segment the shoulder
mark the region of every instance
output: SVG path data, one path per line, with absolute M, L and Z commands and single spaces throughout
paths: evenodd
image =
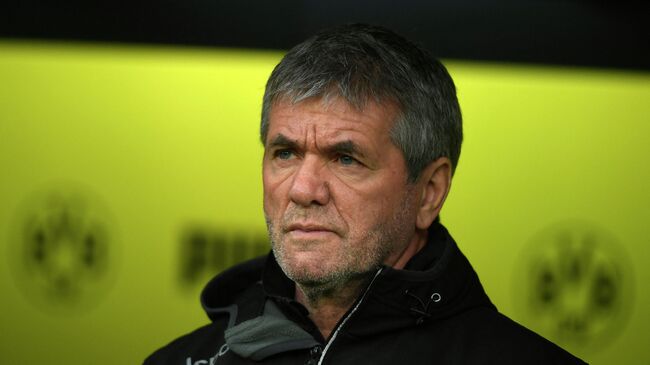
M 456 319 L 462 324 L 463 337 L 469 340 L 468 345 L 475 349 L 481 349 L 475 353 L 480 356 L 489 356 L 493 361 L 497 361 L 501 364 L 517 364 L 521 363 L 532 364 L 583 364 L 585 363 L 552 342 L 532 331 L 492 308 L 476 308 L 465 313 Z M 453 323 L 449 324 L 456 327 Z
M 185 364 L 188 358 L 201 359 L 208 359 L 215 355 L 215 347 L 223 342 L 223 327 L 216 323 L 210 323 L 178 338 L 157 350 L 144 360 L 144 365 L 167 364 Z
M 264 294 L 259 283 L 260 273 L 264 265 L 264 258 L 262 257 L 234 266 L 218 275 L 207 284 L 201 295 L 201 300 L 203 308 L 212 322 L 174 340 L 153 353 L 145 360 L 144 365 L 165 364 L 179 364 L 210 363 L 210 359 L 218 356 L 224 343 L 224 331 L 238 319 L 245 318 L 256 312 L 263 305 Z
M 204 309 L 226 307 L 234 303 L 241 294 L 260 281 L 261 277 L 267 258 L 266 256 L 262 256 L 236 265 L 222 272 L 209 281 L 203 290 L 201 296 L 201 302 Z

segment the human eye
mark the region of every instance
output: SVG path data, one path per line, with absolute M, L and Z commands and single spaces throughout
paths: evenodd
M 339 161 L 341 165 L 347 166 L 351 166 L 357 164 L 358 162 L 356 159 L 349 155 L 347 155 L 343 154 L 343 155 L 338 156 L 338 161 Z
M 281 160 L 288 160 L 294 156 L 294 152 L 288 149 L 279 149 L 274 152 L 274 157 L 275 157 Z

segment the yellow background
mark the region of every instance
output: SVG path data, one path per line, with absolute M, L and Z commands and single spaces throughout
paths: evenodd
M 185 289 L 179 283 L 179 248 L 188 226 L 228 233 L 264 233 L 261 200 L 259 118 L 264 82 L 282 54 L 269 52 L 33 43 L 2 41 L 0 45 L 0 286 L 0 364 L 136 364 L 156 348 L 207 321 L 197 300 L 201 285 Z M 570 219 L 584 219 L 608 230 L 621 242 L 630 260 L 635 286 L 623 331 L 597 350 L 571 350 L 593 364 L 650 364 L 648 340 L 650 298 L 643 285 L 650 279 L 648 246 L 650 193 L 650 170 L 646 159 L 650 156 L 650 76 L 646 73 L 539 67 L 447 61 L 447 65 L 456 82 L 465 122 L 465 143 L 451 193 L 442 218 L 478 272 L 492 300 L 505 313 L 526 323 L 515 311 L 517 263 L 530 237 L 545 227 Z M 80 186 L 101 198 L 111 213 L 116 259 L 112 267 L 114 279 L 97 305 L 78 313 L 53 313 L 35 303 L 19 288 L 21 284 L 12 273 L 15 217 L 31 195 L 58 186 Z

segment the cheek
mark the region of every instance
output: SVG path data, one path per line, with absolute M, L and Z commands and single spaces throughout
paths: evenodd
M 263 205 L 264 211 L 267 216 L 271 215 L 272 211 L 273 203 L 273 196 L 274 188 L 266 167 L 264 167 L 263 170 L 263 200 Z
M 338 212 L 349 227 L 351 232 L 355 232 L 362 235 L 369 230 L 373 229 L 383 221 L 383 216 L 389 207 L 388 206 L 386 197 L 378 194 L 369 194 L 365 191 L 362 195 L 357 191 L 347 191 L 338 195 L 337 204 L 336 204 Z
M 274 217 L 276 213 L 284 203 L 283 202 L 288 199 L 286 189 L 283 188 L 282 182 L 272 176 L 268 175 L 265 170 L 263 174 L 263 205 L 265 214 L 270 217 Z
M 263 199 L 263 207 L 265 215 L 269 218 L 273 218 L 277 215 L 276 212 L 278 209 L 278 203 L 272 191 L 270 191 L 265 187 Z
M 403 200 L 406 196 L 402 186 L 383 184 L 384 185 L 374 186 L 363 191 L 347 189 L 339 195 L 337 207 L 341 215 L 350 227 L 351 231 L 362 235 L 370 230 L 375 230 L 391 222 L 395 214 L 402 213 Z

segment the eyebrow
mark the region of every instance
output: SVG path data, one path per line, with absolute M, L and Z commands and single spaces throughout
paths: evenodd
M 324 153 L 329 155 L 340 154 L 354 155 L 360 157 L 366 157 L 362 150 L 358 145 L 358 144 L 351 140 L 344 140 L 325 147 L 323 150 Z M 286 148 L 298 150 L 300 146 L 297 140 L 293 140 L 282 134 L 279 134 L 269 142 L 265 148 Z
M 298 145 L 297 141 L 289 138 L 282 134 L 278 134 L 274 139 L 267 144 L 266 148 L 281 147 L 285 147 L 296 148 Z
M 364 154 L 356 143 L 350 140 L 344 140 L 346 141 L 341 141 L 334 144 L 325 148 L 326 154 L 343 154 L 364 157 Z

